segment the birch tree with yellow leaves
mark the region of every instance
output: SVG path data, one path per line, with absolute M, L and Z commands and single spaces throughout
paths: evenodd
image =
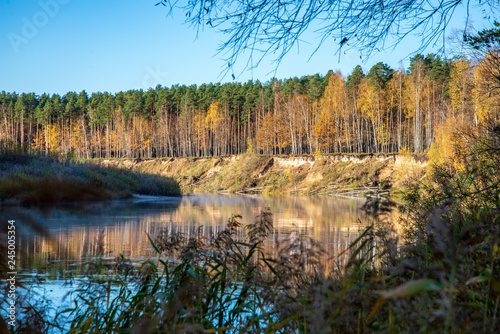
M 348 118 L 347 109 L 347 91 L 345 81 L 341 73 L 337 71 L 331 75 L 324 93 L 320 101 L 320 109 L 313 133 L 318 139 L 322 148 L 329 152 L 338 152 L 342 150 L 343 146 L 343 142 L 348 136 L 347 131 L 343 137 L 344 132 L 347 128 L 346 116 Z
M 470 61 L 462 57 L 461 59 L 457 60 L 452 63 L 452 69 L 450 77 L 449 88 L 451 110 L 452 112 L 450 116 L 460 120 L 461 123 L 473 121 L 477 127 L 477 114 L 475 111 L 473 90 L 474 88 L 474 71 Z
M 221 139 L 219 135 L 221 132 L 221 125 L 223 121 L 222 106 L 220 102 L 216 101 L 211 103 L 205 118 L 205 124 L 206 128 L 210 131 L 210 139 L 211 151 L 212 155 L 216 156 L 220 154 L 221 150 L 220 139 Z

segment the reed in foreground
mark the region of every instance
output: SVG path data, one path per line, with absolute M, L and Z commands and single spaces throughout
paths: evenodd
M 89 333 L 347 333 L 374 332 L 495 332 L 500 328 L 496 276 L 498 261 L 496 242 L 500 233 L 492 228 L 478 234 L 477 242 L 466 239 L 470 248 L 462 250 L 465 240 L 449 238 L 454 226 L 430 216 L 425 235 L 416 224 L 408 228 L 417 235 L 402 248 L 384 224 L 378 223 L 367 228 L 327 270 L 322 259 L 321 246 L 301 237 L 281 243 L 275 252 L 265 244 L 273 236 L 272 217 L 266 210 L 256 217 L 256 221 L 242 230 L 238 216 L 231 217 L 225 230 L 208 240 L 200 233 L 184 234 L 164 230 L 149 238 L 157 255 L 134 270 L 126 259 L 120 258 L 113 264 L 115 275 L 105 278 L 110 265 L 99 259 L 90 265 L 86 282 L 72 293 L 74 305 L 51 318 L 46 313 L 40 326 L 40 312 L 31 311 L 30 318 L 40 332 Z M 480 251 L 484 259 L 470 258 L 471 250 Z M 17 329 L 18 334 L 33 329 L 26 326 Z

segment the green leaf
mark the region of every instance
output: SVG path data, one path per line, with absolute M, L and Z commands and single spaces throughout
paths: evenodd
M 403 297 L 409 297 L 415 295 L 419 293 L 428 291 L 439 290 L 443 288 L 443 285 L 433 280 L 427 279 L 420 279 L 422 280 L 411 281 L 390 291 L 386 292 L 383 296 L 384 299 Z
M 161 253 L 153 241 L 148 233 L 146 231 L 146 235 L 147 235 L 150 242 L 152 246 L 158 254 L 162 254 Z
M 490 279 L 489 278 L 484 276 L 477 276 L 473 277 L 468 280 L 467 280 L 465 284 L 467 285 L 475 283 L 479 283 L 486 282 Z

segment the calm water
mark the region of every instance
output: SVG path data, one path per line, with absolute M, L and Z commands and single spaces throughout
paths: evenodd
M 43 227 L 43 232 L 35 232 L 24 224 L 18 231 L 18 249 L 22 255 L 19 271 L 29 275 L 43 275 L 50 279 L 60 279 L 66 277 L 82 260 L 97 255 L 99 240 L 103 242 L 105 256 L 111 258 L 121 254 L 135 263 L 154 255 L 146 234 L 153 236 L 164 228 L 179 230 L 189 234 L 201 225 L 205 235 L 210 236 L 225 228 L 228 218 L 233 214 L 241 214 L 243 225 L 251 223 L 263 208 L 269 207 L 273 215 L 274 227 L 278 238 L 285 239 L 301 233 L 323 243 L 331 256 L 344 250 L 359 234 L 368 222 L 368 217 L 360 210 L 363 200 L 319 197 L 268 197 L 249 195 L 192 195 L 179 198 L 138 197 L 132 200 L 98 204 L 85 207 L 68 207 L 46 212 L 22 212 Z
M 201 226 L 204 234 L 208 237 L 225 228 L 228 218 L 233 214 L 241 214 L 243 225 L 253 222 L 257 214 L 268 207 L 273 215 L 274 239 L 291 239 L 300 234 L 322 242 L 327 252 L 326 257 L 334 257 L 348 247 L 358 236 L 368 223 L 369 219 L 360 209 L 365 200 L 318 197 L 270 197 L 243 195 L 192 195 L 179 198 L 140 197 L 129 200 L 95 204 L 83 207 L 68 206 L 44 211 L 33 211 L 23 208 L 7 208 L 1 213 L 5 219 L 16 219 L 16 225 L 18 277 L 29 290 L 29 294 L 23 290 L 19 293 L 32 302 L 45 300 L 49 306 L 47 314 L 52 318 L 57 311 L 73 305 L 71 292 L 81 283 L 85 281 L 82 263 L 91 262 L 99 252 L 99 244 L 104 246 L 104 257 L 112 261 L 121 253 L 132 262 L 137 264 L 155 255 L 146 233 L 153 237 L 165 228 L 190 234 Z M 274 240 L 266 242 L 269 247 L 275 247 Z

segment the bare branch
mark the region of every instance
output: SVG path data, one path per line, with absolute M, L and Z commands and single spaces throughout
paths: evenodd
M 314 52 L 324 44 L 331 40 L 335 41 L 339 55 L 342 49 L 351 49 L 360 51 L 365 58 L 370 57 L 373 53 L 381 50 L 393 48 L 409 35 L 419 35 L 421 42 L 416 51 L 420 51 L 431 45 L 441 45 L 444 49 L 444 36 L 457 7 L 463 3 L 469 13 L 469 8 L 474 5 L 489 9 L 493 14 L 498 12 L 498 2 L 494 0 L 479 1 L 472 5 L 470 0 L 304 0 L 298 1 L 286 0 L 190 0 L 180 6 L 186 13 L 186 20 L 198 29 L 205 26 L 217 29 L 228 37 L 218 48 L 218 54 L 223 56 L 228 65 L 227 71 L 232 70 L 234 64 L 242 57 L 248 57 L 245 68 L 256 68 L 265 56 L 272 55 L 277 65 L 293 47 L 299 44 L 304 33 L 312 27 L 319 40 Z M 172 7 L 171 0 L 161 0 L 161 4 Z

